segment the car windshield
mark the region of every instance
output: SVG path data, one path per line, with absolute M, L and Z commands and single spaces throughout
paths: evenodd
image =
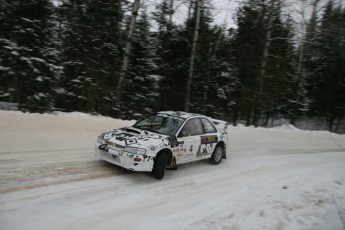
M 172 136 L 170 135 L 175 135 L 185 120 L 184 118 L 177 117 L 164 114 L 156 114 L 148 117 L 136 123 L 133 127 L 165 135 Z

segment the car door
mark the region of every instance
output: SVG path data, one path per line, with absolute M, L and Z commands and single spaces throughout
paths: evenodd
M 196 160 L 198 151 L 200 151 L 200 147 L 201 139 L 200 135 L 204 135 L 204 131 L 203 126 L 200 119 L 198 118 L 192 118 L 186 122 L 183 128 L 182 128 L 177 136 L 178 141 L 179 145 L 177 149 L 173 149 L 173 151 L 176 151 L 177 155 L 177 163 L 182 163 Z
M 218 139 L 217 130 L 213 124 L 207 119 L 205 118 L 201 118 L 202 123 L 204 131 L 204 134 L 200 136 L 200 145 L 199 149 L 197 153 L 197 157 L 200 159 L 210 158 L 218 142 Z

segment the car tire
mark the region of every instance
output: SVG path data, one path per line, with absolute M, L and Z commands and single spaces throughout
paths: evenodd
M 217 165 L 222 161 L 223 157 L 223 155 L 224 149 L 222 145 L 217 145 L 210 159 L 211 163 Z
M 162 153 L 157 154 L 155 164 L 154 162 L 154 167 L 152 172 L 154 177 L 158 179 L 162 179 L 164 177 L 166 161 L 167 161 L 167 156 L 164 152 L 160 152 Z

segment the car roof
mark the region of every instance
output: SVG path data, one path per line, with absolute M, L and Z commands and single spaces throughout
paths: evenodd
M 198 114 L 188 113 L 189 112 L 175 111 L 160 111 L 162 112 L 157 112 L 161 114 L 166 114 L 171 116 L 175 116 L 187 119 L 193 117 L 199 116 L 203 117 L 207 117 L 206 116 Z

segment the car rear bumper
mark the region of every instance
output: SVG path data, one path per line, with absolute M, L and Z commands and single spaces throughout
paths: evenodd
M 103 144 L 96 142 L 95 149 L 95 156 L 96 156 L 112 164 L 120 166 L 129 170 L 136 171 L 144 171 L 151 172 L 153 167 L 154 159 L 151 157 L 129 153 L 123 151 L 117 150 L 109 146 L 106 151 L 102 150 L 101 151 L 99 147 Z

